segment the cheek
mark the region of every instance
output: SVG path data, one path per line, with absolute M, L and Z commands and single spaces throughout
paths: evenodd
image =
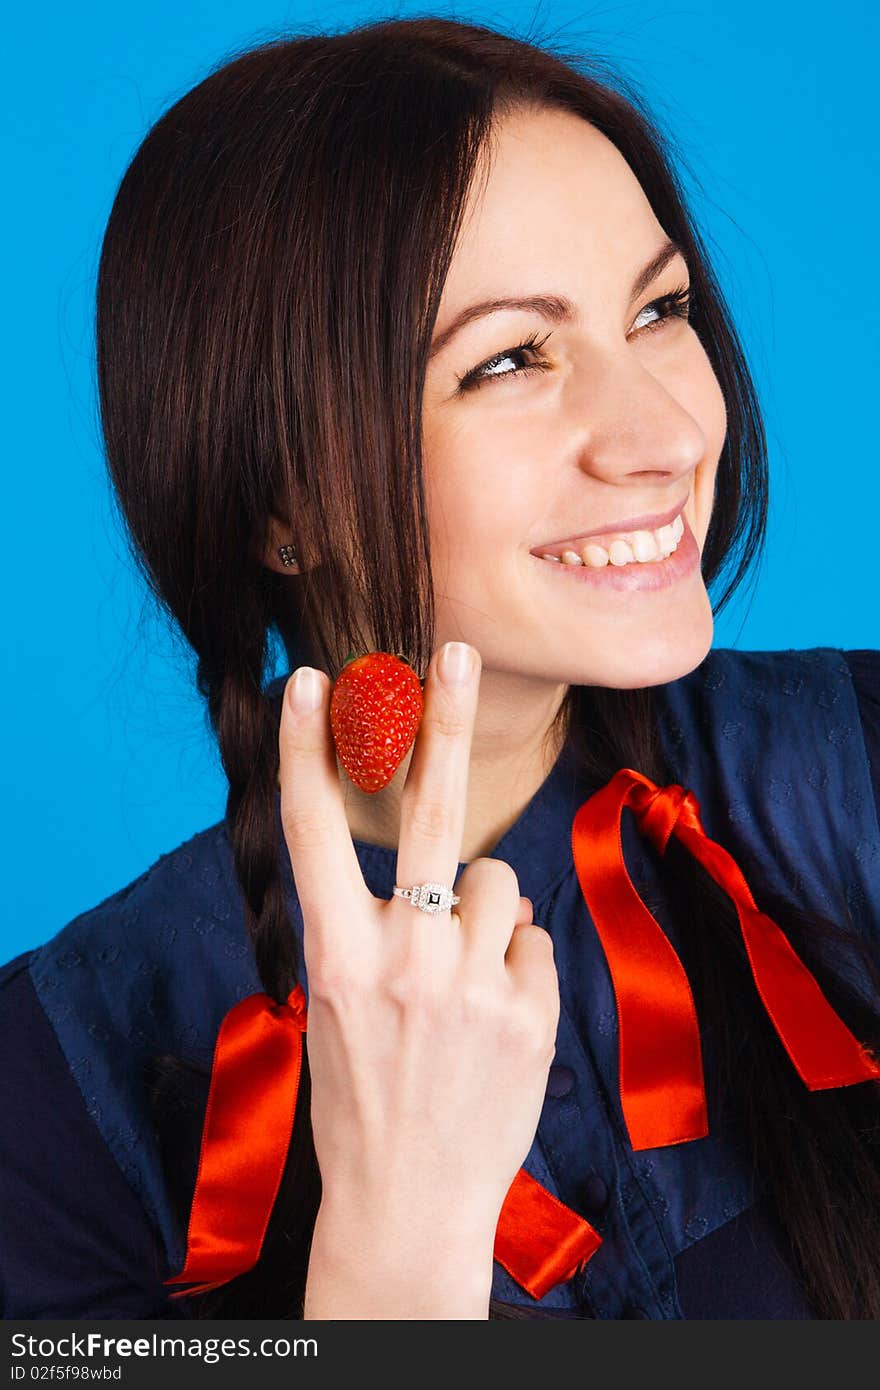
M 468 567 L 483 568 L 483 559 L 492 563 L 492 553 L 508 554 L 527 540 L 539 501 L 534 495 L 537 480 L 534 464 L 534 449 L 524 448 L 522 439 L 506 438 L 497 430 L 467 432 L 459 429 L 445 433 L 437 430 L 423 436 L 424 480 L 433 559 L 440 562 L 445 556 Z
M 428 512 L 433 563 L 437 566 L 454 568 L 460 580 L 467 572 L 482 573 L 498 572 L 499 556 L 510 556 L 529 536 L 529 517 L 522 497 L 497 480 L 491 483 L 470 479 L 466 484 L 428 487 Z

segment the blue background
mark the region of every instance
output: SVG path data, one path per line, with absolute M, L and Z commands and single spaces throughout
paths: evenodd
M 7 206 L 6 522 L 2 551 L 7 630 L 3 648 L 3 785 L 4 910 L 0 927 L 0 961 L 46 939 L 73 917 L 140 875 L 156 858 L 224 815 L 226 784 L 194 685 L 192 660 L 155 617 L 128 559 L 102 462 L 95 394 L 91 311 L 100 240 L 118 181 L 150 124 L 219 60 L 281 31 L 339 31 L 365 19 L 420 13 L 447 14 L 599 52 L 639 85 L 686 161 L 685 183 L 735 315 L 763 400 L 772 462 L 769 542 L 754 582 L 716 623 L 715 645 L 752 649 L 880 646 L 875 557 L 880 465 L 875 409 L 879 361 L 874 273 L 877 223 L 876 10 L 873 6 L 701 1 L 682 6 L 658 3 L 469 5 L 266 4 L 153 0 L 147 8 L 105 3 L 70 8 L 55 1 L 35 19 L 21 7 L 5 24 L 10 38 L 3 85 Z M 865 528 L 859 552 L 845 550 Z

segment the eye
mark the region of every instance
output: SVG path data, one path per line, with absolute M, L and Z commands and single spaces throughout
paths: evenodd
M 637 317 L 636 322 L 645 314 L 652 311 L 659 311 L 659 317 L 653 321 L 641 326 L 648 331 L 654 331 L 663 325 L 666 320 L 677 317 L 689 320 L 694 297 L 689 286 L 681 286 L 646 306 Z
M 522 375 L 534 371 L 548 370 L 550 363 L 543 359 L 509 371 L 500 372 L 496 370 L 498 364 L 510 359 L 537 352 L 547 341 L 552 334 L 548 333 L 540 341 L 535 333 L 526 340 L 499 353 L 457 379 L 459 391 L 464 391 L 481 385 L 493 377 Z
M 482 385 L 493 378 L 522 376 L 531 372 L 548 370 L 552 365 L 543 358 L 510 371 L 497 371 L 499 364 L 527 354 L 535 354 L 547 341 L 552 334 L 548 333 L 539 340 L 536 335 L 494 356 L 457 379 L 459 391 L 465 391 Z M 645 331 L 652 332 L 662 327 L 667 320 L 673 318 L 689 319 L 694 297 L 689 286 L 681 286 L 648 304 L 637 317 L 636 326 L 643 315 L 653 312 L 658 315 L 654 320 L 638 326 Z

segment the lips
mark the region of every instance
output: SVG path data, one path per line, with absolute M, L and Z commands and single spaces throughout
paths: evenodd
M 571 548 L 579 552 L 588 539 L 607 546 L 615 539 L 626 539 L 638 530 L 653 531 L 671 523 L 683 510 L 687 500 L 686 498 L 665 512 L 635 517 L 615 526 L 579 532 L 570 536 L 551 540 L 533 547 L 529 553 L 538 556 L 547 552 L 561 553 L 563 549 Z
M 680 581 L 700 571 L 700 549 L 684 515 L 684 530 L 676 549 L 664 559 L 648 563 L 633 562 L 618 566 L 612 564 L 599 568 L 584 565 L 553 563 L 534 556 L 537 565 L 547 581 L 557 585 L 581 586 L 581 594 L 591 591 L 620 597 L 609 601 L 623 603 L 633 596 L 671 589 Z M 558 588 L 553 592 L 560 594 L 566 591 Z M 568 592 L 578 592 L 570 587 Z

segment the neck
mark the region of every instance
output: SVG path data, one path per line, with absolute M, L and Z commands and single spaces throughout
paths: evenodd
M 558 731 L 549 734 L 550 726 L 568 686 L 482 669 L 479 699 L 471 746 L 465 821 L 459 860 L 464 863 L 489 854 L 505 832 L 515 823 L 551 771 L 562 746 Z M 349 829 L 354 839 L 392 849 L 398 847 L 402 794 L 413 752 L 412 747 L 387 786 L 375 794 L 363 793 L 349 781 L 338 762 Z

